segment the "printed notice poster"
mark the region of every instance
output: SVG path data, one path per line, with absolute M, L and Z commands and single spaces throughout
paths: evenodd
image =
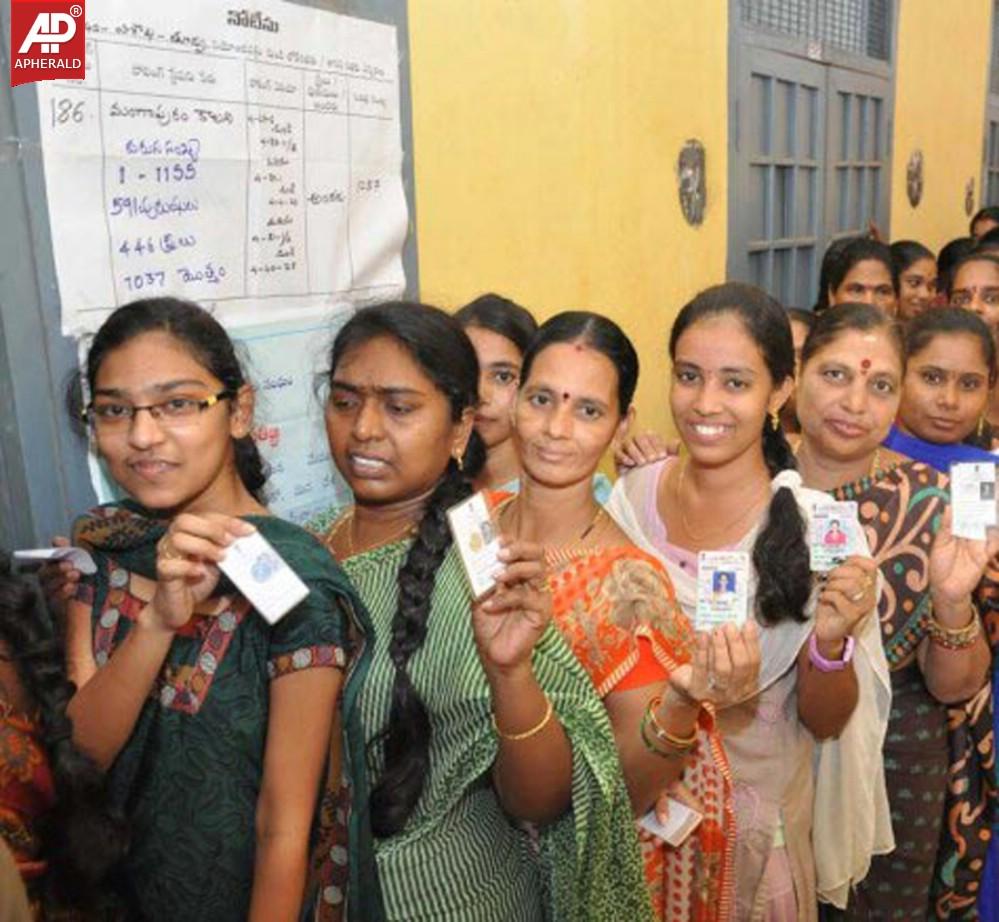
M 321 524 L 351 499 L 329 456 L 315 380 L 324 368 L 335 331 L 355 306 L 400 295 L 405 287 L 402 253 L 409 224 L 403 185 L 398 47 L 395 27 L 276 0 L 261 0 L 248 9 L 202 0 L 88 0 L 86 7 L 86 75 L 84 80 L 40 82 L 37 93 L 46 195 L 64 333 L 79 338 L 83 357 L 89 337 L 115 307 L 139 298 L 173 295 L 195 301 L 212 311 L 242 345 L 257 398 L 255 437 L 270 470 L 266 499 L 274 512 L 299 523 Z M 92 480 L 100 500 L 112 498 L 115 490 L 95 456 L 91 461 Z
M 79 336 L 93 332 L 113 308 L 139 297 L 174 295 L 192 299 L 211 309 L 228 327 L 292 321 L 325 315 L 335 308 L 398 295 L 404 288 L 402 253 L 408 218 L 403 186 L 397 39 L 395 27 L 274 0 L 261 0 L 248 10 L 202 0 L 90 0 L 87 5 L 86 79 L 38 83 L 37 90 L 47 201 L 65 334 Z

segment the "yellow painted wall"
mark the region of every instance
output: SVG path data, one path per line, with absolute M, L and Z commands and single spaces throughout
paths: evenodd
M 668 427 L 666 337 L 674 314 L 698 290 L 724 278 L 726 250 L 728 0 L 415 0 L 409 4 L 417 226 L 421 296 L 450 309 L 489 289 L 513 297 L 543 318 L 568 308 L 596 309 L 616 319 L 632 337 L 643 363 L 638 398 L 640 424 L 661 429 Z M 676 190 L 676 158 L 685 139 L 698 137 L 707 149 L 708 204 L 704 224 L 692 229 L 683 219 Z
M 894 142 L 892 172 L 891 239 L 918 239 L 935 251 L 953 237 L 967 234 L 968 218 L 964 210 L 965 184 L 973 176 L 975 183 L 975 210 L 980 204 L 985 106 L 991 38 L 991 0 L 902 0 L 898 27 Z M 913 210 L 906 195 L 906 164 L 914 148 L 922 149 L 924 160 L 924 191 L 921 203 Z

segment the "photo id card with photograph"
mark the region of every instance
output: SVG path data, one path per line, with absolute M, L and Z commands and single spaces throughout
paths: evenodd
M 498 531 L 483 493 L 479 492 L 450 508 L 447 513 L 449 525 L 473 594 L 473 598 L 477 600 L 490 591 L 495 585 L 497 575 L 503 570 L 505 565 L 499 558 L 500 544 Z
M 748 617 L 748 585 L 750 562 L 749 553 L 741 551 L 701 551 L 698 555 L 698 574 L 695 625 L 696 630 L 710 630 L 717 626 L 731 623 L 742 625 Z
M 813 507 L 809 527 L 809 542 L 811 571 L 816 572 L 827 572 L 842 564 L 848 557 L 856 555 L 868 556 L 868 547 L 858 518 L 856 502 L 850 501 L 817 502 Z
M 969 462 L 952 464 L 950 468 L 950 483 L 952 514 L 952 531 L 955 537 L 984 540 L 987 528 L 997 525 L 996 485 L 996 467 L 994 463 Z

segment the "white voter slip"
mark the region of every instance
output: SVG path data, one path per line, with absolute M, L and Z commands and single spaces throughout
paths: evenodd
M 828 572 L 844 563 L 849 556 L 868 556 L 868 546 L 858 518 L 857 503 L 852 501 L 830 501 L 815 502 L 809 524 L 809 546 L 811 571 L 819 573 Z
M 308 588 L 271 545 L 258 531 L 236 540 L 226 548 L 225 558 L 219 563 L 219 567 L 268 623 L 274 624 L 299 603 L 310 593 Z
M 90 554 L 82 548 L 76 547 L 54 547 L 46 548 L 15 550 L 13 554 L 14 560 L 20 563 L 48 563 L 69 562 L 84 575 L 93 575 L 96 571 L 96 566 Z
M 703 818 L 702 814 L 676 799 L 669 797 L 667 822 L 663 824 L 659 822 L 654 810 L 651 810 L 639 820 L 639 825 L 646 830 L 664 841 L 672 847 L 679 847 L 693 833 L 700 824 Z

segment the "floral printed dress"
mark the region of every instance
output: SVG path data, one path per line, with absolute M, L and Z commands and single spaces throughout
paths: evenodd
M 555 623 L 594 682 L 599 695 L 658 683 L 657 694 L 671 671 L 690 660 L 695 632 L 675 601 L 674 589 L 661 563 L 636 547 L 629 546 L 552 553 L 549 560 Z M 704 807 L 704 819 L 692 835 L 677 849 L 643 834 L 642 849 L 646 877 L 656 917 L 665 922 L 720 922 L 733 916 L 734 827 L 731 780 L 728 764 L 711 715 L 702 711 L 697 745 L 681 780 Z

